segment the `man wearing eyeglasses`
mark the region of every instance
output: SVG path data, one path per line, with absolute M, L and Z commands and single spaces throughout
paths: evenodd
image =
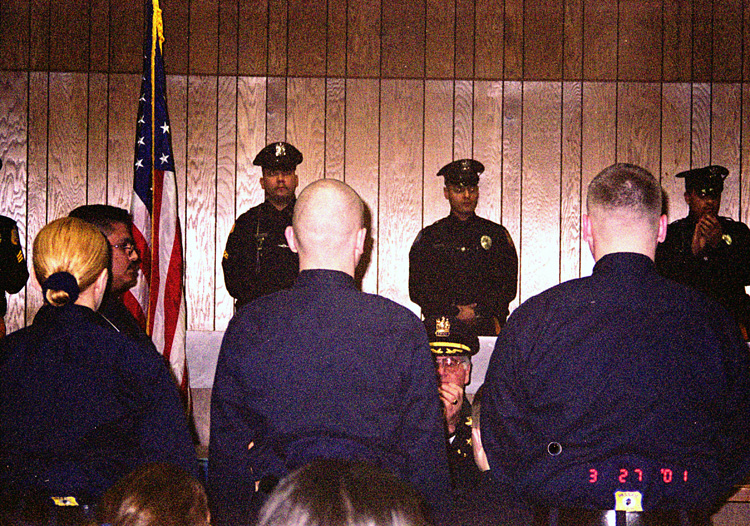
M 439 379 L 439 394 L 442 405 L 445 422 L 447 454 L 451 477 L 452 488 L 455 494 L 460 494 L 470 491 L 478 483 L 480 472 L 474 460 L 472 445 L 472 407 L 465 395 L 465 387 L 470 383 L 472 363 L 470 358 L 479 351 L 479 340 L 473 330 L 455 317 L 428 317 L 424 322 Z
M 143 341 L 153 346 L 152 342 L 138 322 L 123 303 L 123 295 L 137 283 L 141 260 L 132 235 L 132 217 L 127 210 L 109 205 L 96 204 L 81 206 L 70 212 L 69 216 L 83 220 L 97 227 L 107 239 L 111 248 L 110 284 L 98 312 L 120 331 L 135 339 Z
M 685 179 L 685 200 L 689 208 L 689 216 L 668 225 L 666 240 L 658 247 L 656 254 L 657 268 L 662 275 L 699 290 L 715 299 L 729 311 L 737 321 L 747 341 L 750 328 L 750 299 L 745 291 L 745 286 L 750 284 L 750 229 L 743 223 L 718 215 L 725 178 L 729 172 L 725 167 L 715 165 L 677 173 L 676 177 Z
M 445 165 L 437 174 L 445 179 L 444 197 L 450 202 L 450 215 L 423 229 L 414 241 L 409 254 L 409 291 L 411 300 L 421 307 L 423 316 L 455 316 L 472 327 L 478 335 L 493 336 L 498 334 L 508 315 L 508 305 L 516 295 L 518 262 L 515 247 L 508 231 L 501 225 L 477 216 L 475 212 L 479 197 L 479 176 L 484 170 L 482 163 L 472 159 L 462 159 Z

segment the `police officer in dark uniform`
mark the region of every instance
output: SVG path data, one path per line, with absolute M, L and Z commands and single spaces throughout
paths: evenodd
M 423 229 L 414 242 L 410 252 L 409 297 L 421 307 L 423 316 L 454 316 L 472 326 L 478 335 L 497 335 L 508 314 L 508 305 L 516 295 L 518 262 L 516 251 L 508 231 L 501 225 L 475 215 L 479 194 L 478 183 L 485 166 L 473 159 L 462 159 L 444 166 L 437 175 L 445 178 L 444 194 L 451 207 L 450 215 Z
M 0 281 L 2 285 L 3 292 L 0 296 L 0 339 L 4 336 L 6 332 L 4 317 L 7 311 L 7 301 L 4 293 L 17 293 L 22 289 L 28 278 L 28 268 L 20 244 L 17 226 L 15 220 L 0 215 Z
M 677 173 L 676 177 L 685 179 L 685 200 L 689 207 L 689 216 L 669 224 L 665 241 L 657 248 L 656 261 L 659 272 L 665 276 L 697 289 L 714 298 L 728 310 L 738 322 L 746 340 L 750 329 L 750 299 L 745 291 L 745 286 L 750 284 L 750 230 L 745 224 L 718 215 L 724 181 L 729 172 L 725 167 L 716 165 Z
M 222 263 L 227 290 L 235 299 L 238 308 L 260 296 L 291 287 L 298 274 L 298 256 L 289 249 L 284 234 L 285 228 L 291 225 L 298 180 L 295 167 L 303 161 L 302 153 L 290 143 L 276 142 L 263 147 L 252 163 L 262 167 L 261 186 L 265 193 L 265 201 L 241 215 L 236 221 L 229 235 Z
M 439 379 L 439 393 L 446 425 L 447 453 L 452 485 L 454 492 L 462 493 L 466 488 L 472 488 L 478 483 L 480 472 L 475 462 L 472 447 L 472 407 L 465 395 L 465 386 L 470 383 L 471 371 L 471 357 L 479 351 L 479 340 L 473 330 L 455 317 L 428 317 L 424 322 L 427 332 Z

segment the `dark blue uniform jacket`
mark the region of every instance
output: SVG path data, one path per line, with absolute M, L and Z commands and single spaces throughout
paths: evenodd
M 193 474 L 198 474 L 195 453 L 177 388 L 161 356 L 157 353 L 119 334 L 100 316 L 88 308 L 76 304 L 62 307 L 43 306 L 31 326 L 10 334 L 0 344 L 0 487 L 11 493 L 34 491 L 55 496 L 75 496 L 87 503 L 95 503 L 106 489 L 141 463 L 152 461 L 172 462 Z
M 618 253 L 605 256 L 596 263 L 592 277 L 565 282 L 525 302 L 510 317 L 497 342 L 487 371 L 482 409 L 482 439 L 495 479 L 516 487 L 523 497 L 538 504 L 614 509 L 616 490 L 641 491 L 644 510 L 681 508 L 707 510 L 716 507 L 750 472 L 750 364 L 747 348 L 728 312 L 696 291 L 657 275 L 653 261 L 640 254 Z
M 209 486 L 216 525 L 227 524 L 232 517 L 246 513 L 257 481 L 280 478 L 288 472 L 318 458 L 362 459 L 388 469 L 420 490 L 437 514 L 444 512 L 450 502 L 449 475 L 436 375 L 424 327 L 414 314 L 386 298 L 358 291 L 352 278 L 343 272 L 323 270 L 303 270 L 293 288 L 262 297 L 240 309 L 231 321 L 223 339 L 212 395 L 209 471 Z

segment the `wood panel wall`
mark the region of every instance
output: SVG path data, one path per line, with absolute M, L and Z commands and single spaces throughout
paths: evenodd
M 306 160 L 298 169 L 301 187 L 321 177 L 334 177 L 350 183 L 367 202 L 372 246 L 358 275 L 364 290 L 383 294 L 416 310 L 407 293 L 408 250 L 419 229 L 449 213 L 436 170 L 455 158 L 474 157 L 485 163 L 478 213 L 507 226 L 520 255 L 519 296 L 512 306 L 555 283 L 589 273 L 593 262 L 579 235 L 586 185 L 600 169 L 618 160 L 642 164 L 660 178 L 670 197 L 670 219 L 684 216 L 686 207 L 674 172 L 716 162 L 730 168 L 721 213 L 747 222 L 750 209 L 750 46 L 743 45 L 750 23 L 750 0 L 568 0 L 556 3 L 483 0 L 364 1 L 324 0 L 162 0 L 167 40 L 168 92 L 186 253 L 188 324 L 189 330 L 223 330 L 234 311 L 220 271 L 222 250 L 235 217 L 263 199 L 252 157 L 269 141 L 288 140 L 302 149 Z M 0 5 L 0 212 L 18 220 L 26 255 L 41 226 L 82 204 L 104 202 L 128 208 L 130 199 L 143 11 L 140 2 L 119 0 L 18 0 Z M 9 330 L 28 324 L 42 301 L 33 285 L 10 299 Z

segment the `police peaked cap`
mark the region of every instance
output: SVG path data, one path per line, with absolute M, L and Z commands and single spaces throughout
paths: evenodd
M 254 165 L 269 169 L 294 170 L 298 164 L 303 162 L 303 155 L 297 148 L 290 144 L 285 142 L 276 142 L 267 145 L 258 153 L 253 162 Z
M 713 165 L 702 168 L 698 168 L 678 173 L 675 177 L 685 179 L 685 187 L 687 192 L 694 191 L 702 191 L 707 195 L 719 196 L 723 190 L 723 182 L 729 173 L 728 169 L 719 165 Z
M 437 176 L 441 176 L 445 177 L 445 184 L 457 186 L 476 186 L 479 180 L 479 176 L 484 170 L 483 164 L 473 159 L 462 159 L 450 163 L 446 165 L 438 171 Z
M 479 340 L 475 331 L 465 323 L 453 316 L 429 316 L 424 321 L 432 353 L 436 356 L 474 356 L 479 350 Z

